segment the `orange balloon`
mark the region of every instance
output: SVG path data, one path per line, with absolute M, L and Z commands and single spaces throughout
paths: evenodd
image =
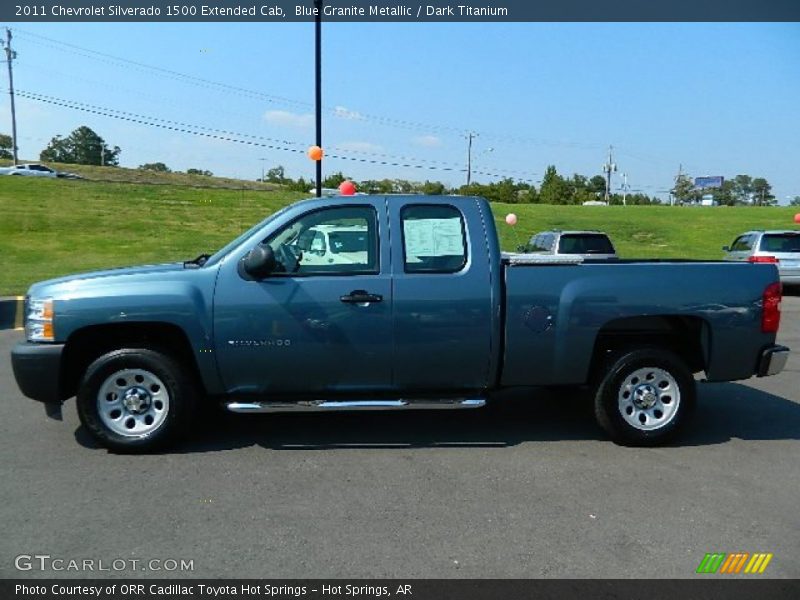
M 307 153 L 309 158 L 314 161 L 320 161 L 323 157 L 324 153 L 322 148 L 318 146 L 314 145 L 309 148 Z
M 794 215 L 794 222 L 796 223 L 800 223 L 800 213 L 798 213 Z

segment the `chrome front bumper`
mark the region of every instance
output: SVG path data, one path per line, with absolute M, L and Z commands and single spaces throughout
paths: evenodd
M 790 349 L 784 346 L 775 345 L 763 351 L 759 363 L 757 377 L 771 376 L 780 373 L 784 368 L 790 353 Z

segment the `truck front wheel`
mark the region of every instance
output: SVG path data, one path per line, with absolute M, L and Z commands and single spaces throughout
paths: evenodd
M 667 442 L 684 426 L 693 411 L 696 397 L 695 382 L 691 373 L 683 361 L 672 352 L 655 348 L 643 348 L 629 350 L 615 356 L 596 390 L 595 401 L 595 415 L 600 425 L 618 444 L 636 446 L 654 446 Z
M 195 402 L 194 387 L 179 364 L 166 354 L 151 349 L 120 349 L 108 353 L 95 360 L 87 369 L 78 389 L 77 405 L 80 422 L 105 447 L 120 452 L 147 452 L 172 442 L 182 431 L 192 416 Z

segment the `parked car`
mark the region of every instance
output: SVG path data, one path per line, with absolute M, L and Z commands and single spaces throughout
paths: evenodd
M 26 340 L 12 350 L 13 372 L 24 395 L 46 403 L 48 414 L 58 416 L 63 400 L 76 395 L 79 418 L 87 431 L 108 448 L 129 452 L 151 450 L 190 430 L 200 402 L 215 402 L 234 413 L 478 408 L 490 400 L 501 401 L 503 389 L 587 385 L 593 390 L 597 422 L 620 444 L 653 445 L 665 442 L 687 423 L 695 401 L 695 374 L 702 372 L 708 381 L 726 381 L 778 374 L 785 365 L 790 349 L 775 344 L 780 318 L 781 289 L 775 264 L 635 261 L 598 264 L 533 254 L 501 255 L 490 204 L 482 198 L 415 196 L 355 196 L 306 200 L 280 210 L 215 253 L 180 263 L 93 272 L 33 284 L 25 299 Z M 320 232 L 347 260 L 321 261 Z M 575 402 L 567 391 L 563 401 Z
M 800 230 L 756 230 L 743 233 L 736 238 L 731 245 L 722 248 L 725 253 L 724 260 L 730 261 L 775 263 L 777 265 L 781 282 L 786 285 L 800 285 Z
M 50 177 L 54 178 L 58 176 L 58 172 L 44 165 L 38 164 L 20 164 L 13 166 L 0 168 L 0 175 L 27 176 L 46 177 Z
M 0 175 L 25 176 L 80 179 L 81 177 L 74 173 L 60 172 L 41 164 L 30 163 L 0 168 Z
M 563 255 L 596 260 L 613 260 L 618 258 L 615 248 L 607 234 L 597 231 L 567 231 L 553 230 L 538 233 L 531 237 L 525 251 L 535 253 L 541 253 L 559 256 Z

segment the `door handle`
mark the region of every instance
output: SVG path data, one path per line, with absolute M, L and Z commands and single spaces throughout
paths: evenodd
M 380 302 L 383 300 L 383 296 L 378 294 L 371 294 L 364 290 L 353 290 L 348 294 L 340 297 L 340 301 L 344 303 L 354 303 L 358 304 Z

